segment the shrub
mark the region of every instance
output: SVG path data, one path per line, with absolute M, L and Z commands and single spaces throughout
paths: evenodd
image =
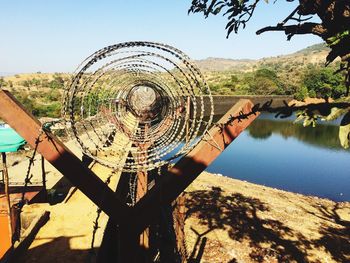
M 303 101 L 307 96 L 308 98 L 309 93 L 308 95 L 308 90 L 306 86 L 301 86 L 297 91 L 294 96 L 294 98 L 300 101 Z

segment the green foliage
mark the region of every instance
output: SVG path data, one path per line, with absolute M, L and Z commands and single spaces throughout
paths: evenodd
M 318 115 L 320 114 L 309 114 L 311 113 L 305 110 L 306 111 L 300 111 L 296 113 L 297 117 L 294 122 L 294 123 L 303 122 L 303 126 L 305 127 L 310 126 L 315 127 L 317 122 L 317 119 L 322 116 Z
M 347 96 L 349 93 L 350 85 L 349 81 L 350 77 L 350 48 L 350 32 L 349 28 L 350 24 L 349 7 L 348 1 L 320 1 L 304 0 L 299 2 L 297 8 L 288 15 L 286 14 L 285 19 L 274 26 L 268 26 L 261 29 L 256 32 L 257 35 L 270 31 L 283 31 L 287 36 L 287 41 L 297 34 L 313 34 L 319 36 L 327 43 L 330 48 L 330 52 L 326 58 L 327 65 L 334 61 L 339 56 L 343 64 L 338 70 L 346 72 L 348 82 L 347 87 Z M 232 1 L 228 0 L 192 0 L 188 13 L 202 13 L 207 19 L 209 15 L 216 15 L 221 14 L 227 17 L 227 23 L 225 28 L 227 31 L 227 38 L 233 32 L 238 33 L 240 27 L 244 29 L 258 7 L 262 1 L 260 0 L 236 0 Z M 308 20 L 317 15 L 319 20 L 317 23 L 313 22 L 307 22 Z M 295 0 L 285 0 L 292 3 Z
M 238 73 L 226 72 L 213 72 L 207 73 L 208 84 L 209 84 L 212 94 L 217 95 L 279 95 L 293 94 L 295 89 L 286 83 L 283 82 L 275 70 L 266 68 L 259 68 L 252 72 L 242 72 Z
M 39 117 L 54 117 L 56 118 L 60 116 L 61 108 L 61 104 L 60 102 L 56 102 L 48 104 L 42 104 L 37 102 L 37 99 L 40 95 L 40 93 L 35 93 L 30 97 L 27 93 L 23 92 L 13 92 L 13 94 L 24 106 L 27 110 L 31 112 L 34 116 Z
M 297 91 L 294 96 L 295 98 L 296 99 L 300 101 L 303 101 L 307 96 L 308 98 L 309 93 L 308 95 L 308 90 L 306 86 L 302 85 L 301 87 L 297 89 Z
M 37 87 L 41 87 L 41 80 L 39 79 L 33 78 L 29 80 L 25 80 L 21 82 L 22 86 L 26 87 L 30 87 L 34 86 Z
M 313 110 L 308 109 L 298 112 L 297 113 L 297 117 L 294 123 L 303 121 L 303 127 L 311 126 L 315 128 L 318 120 L 331 121 L 342 117 L 338 135 L 341 146 L 346 149 L 350 146 L 350 107 L 340 108 L 335 107 L 329 110 L 321 111 L 317 109 Z
M 337 45 L 344 39 L 350 36 L 350 30 L 345 30 L 342 32 L 338 33 L 335 35 L 327 39 L 327 45 L 331 47 Z
M 266 68 L 262 68 L 255 71 L 252 77 L 248 80 L 249 88 L 250 86 L 249 91 L 251 94 L 263 95 L 267 95 L 280 94 L 279 89 L 281 88 L 281 84 L 279 80 L 275 71 Z
M 327 68 L 304 62 L 298 57 L 295 62 L 291 57 L 287 61 L 281 60 L 277 60 L 274 62 L 260 62 L 255 64 L 256 67 L 244 68 L 248 71 L 206 71 L 205 75 L 213 95 L 289 95 L 293 96 L 297 99 L 302 100 L 308 97 L 318 97 L 324 90 L 328 90 L 327 97 L 338 98 L 345 93 L 345 88 L 341 74 L 332 74 L 337 65 Z M 319 89 L 313 85 L 324 85 Z
M 339 131 L 339 135 L 340 143 L 345 149 L 349 148 L 350 142 L 350 112 L 348 112 L 343 118 L 340 125 Z
M 31 81 L 31 85 L 38 87 L 41 86 L 41 81 L 39 79 L 33 78 Z
M 45 78 L 41 80 L 41 86 L 46 88 L 50 87 L 50 83 L 48 79 Z
M 52 101 L 57 102 L 62 100 L 62 96 L 59 90 L 53 90 L 48 94 L 47 95 L 47 99 L 52 102 Z
M 339 74 L 335 74 L 333 70 L 328 68 L 318 68 L 314 67 L 305 72 L 303 80 L 303 84 L 307 88 L 309 93 L 312 94 L 311 92 L 312 90 L 317 97 L 325 97 L 337 99 L 346 93 L 346 88 L 343 80 L 343 76 Z
M 30 87 L 30 82 L 27 80 L 26 80 L 21 83 L 24 87 Z
M 6 82 L 3 77 L 0 77 L 0 87 L 2 87 L 6 85 Z
M 231 95 L 235 94 L 235 91 L 237 83 L 236 81 L 232 81 L 232 77 L 230 80 L 222 80 L 216 81 L 213 83 L 209 83 L 209 86 L 211 91 L 213 95 Z
M 257 119 L 247 128 L 249 135 L 255 138 L 263 139 L 268 138 L 272 133 L 279 134 L 285 138 L 289 138 L 294 137 L 304 142 L 312 145 L 330 148 L 335 149 L 341 149 L 341 145 L 339 144 L 338 133 L 338 127 L 334 125 L 318 125 L 315 127 L 303 127 L 303 125 L 298 124 L 294 124 L 288 121 L 277 121 L 265 119 Z
M 64 88 L 64 83 L 65 83 L 63 78 L 59 75 L 55 74 L 54 77 L 54 79 L 49 83 L 49 87 L 53 89 L 60 89 Z
M 38 117 L 54 117 L 56 118 L 60 116 L 61 110 L 61 104 L 58 102 L 47 105 L 44 105 L 34 104 L 34 108 L 32 111 L 33 115 L 34 115 Z
M 231 75 L 231 83 L 237 83 L 239 80 L 237 76 L 235 75 Z
M 273 80 L 277 80 L 277 76 L 276 72 L 267 68 L 263 68 L 258 70 L 255 72 L 255 77 L 260 77 L 269 79 Z
M 335 66 L 327 68 L 318 66 L 314 64 L 301 64 L 295 63 L 291 60 L 282 64 L 281 62 L 269 63 L 261 63 L 259 68 L 250 67 L 248 71 L 227 71 L 205 72 L 205 76 L 207 80 L 213 95 L 290 95 L 299 100 L 303 100 L 307 97 L 319 97 L 323 94 L 331 98 L 336 99 L 343 96 L 346 90 L 341 74 L 334 74 Z M 274 67 L 268 67 L 265 65 L 271 65 Z M 274 68 L 280 68 L 276 71 Z M 299 64 L 296 66 L 292 65 Z
M 27 94 L 23 92 L 13 92 L 13 94 L 21 103 L 28 111 L 33 112 L 34 107 L 34 103 L 32 99 L 29 98 L 28 94 Z

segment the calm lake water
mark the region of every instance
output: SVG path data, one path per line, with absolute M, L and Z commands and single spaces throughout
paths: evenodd
M 328 198 L 335 201 L 350 201 L 350 150 L 344 150 L 339 144 L 337 123 L 320 124 L 315 127 L 304 127 L 300 124 L 293 124 L 292 119 L 276 119 L 272 114 L 263 114 L 245 131 L 206 169 L 210 172 L 222 174 L 234 178 L 294 192 Z

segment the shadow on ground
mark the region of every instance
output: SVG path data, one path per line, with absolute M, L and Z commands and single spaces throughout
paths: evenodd
M 221 229 L 226 231 L 231 239 L 239 242 L 248 241 L 251 251 L 249 256 L 253 262 L 266 262 L 266 258 L 279 262 L 308 262 L 307 254 L 307 250 L 316 247 L 324 247 L 332 256 L 335 261 L 340 262 L 346 262 L 349 258 L 350 249 L 349 244 L 349 222 L 341 220 L 336 211 L 336 206 L 331 212 L 323 207 L 318 207 L 324 219 L 332 221 L 335 225 L 334 227 L 321 227 L 318 232 L 323 236 L 316 240 L 310 240 L 300 233 L 287 227 L 284 223 L 277 220 L 258 217 L 260 212 L 269 211 L 269 206 L 258 199 L 245 196 L 239 193 L 229 195 L 225 195 L 219 187 L 212 187 L 212 190 L 199 190 L 188 193 L 187 205 L 188 209 L 186 219 L 193 215 L 199 219 L 200 225 L 204 226 L 208 229 L 203 233 L 198 233 L 196 230 L 192 229 L 196 234 L 197 240 L 190 255 L 190 262 L 200 262 L 207 240 L 206 235 L 212 231 Z M 237 262 L 235 257 L 228 262 Z
M 333 259 L 337 262 L 350 262 L 350 221 L 343 220 L 340 215 L 339 212 L 342 208 L 343 203 L 336 203 L 332 208 L 328 208 L 322 205 L 315 207 L 321 213 L 317 214 L 307 211 L 308 213 L 318 217 L 329 222 L 331 224 L 328 226 L 322 226 L 319 228 L 319 232 L 322 236 L 318 239 L 312 241 L 316 247 L 324 247 L 331 255 Z
M 96 262 L 96 255 L 89 249 L 84 250 L 78 249 L 72 249 L 70 243 L 70 239 L 80 236 L 74 236 L 68 237 L 62 236 L 51 239 L 43 240 L 48 241 L 39 246 L 30 249 L 26 252 L 24 252 L 18 255 L 13 259 L 12 263 L 20 263 L 43 262 L 55 262 L 59 263 L 70 262 L 85 262 L 87 263 Z

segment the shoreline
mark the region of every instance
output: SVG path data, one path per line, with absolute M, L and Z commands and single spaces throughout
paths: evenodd
M 341 201 L 337 201 L 332 199 L 328 197 L 316 196 L 318 195 L 303 193 L 297 192 L 291 191 L 293 190 L 288 190 L 267 185 L 248 181 L 243 179 L 232 178 L 232 177 L 219 173 L 208 172 L 204 172 L 206 173 L 214 176 L 221 177 L 234 180 L 234 181 L 238 181 L 244 183 L 262 187 L 266 187 L 274 190 L 284 192 L 294 194 L 303 197 L 308 197 L 317 199 L 321 199 L 336 203 L 350 203 L 350 200 Z

